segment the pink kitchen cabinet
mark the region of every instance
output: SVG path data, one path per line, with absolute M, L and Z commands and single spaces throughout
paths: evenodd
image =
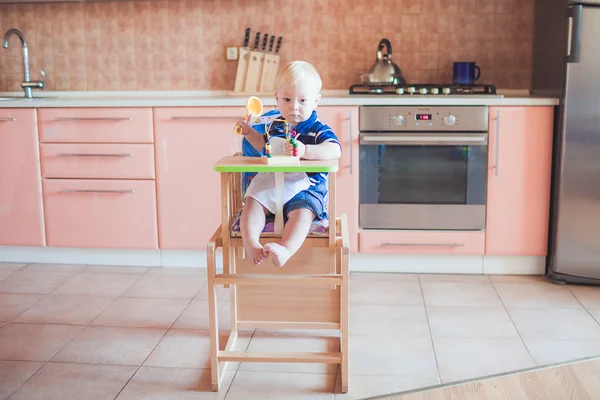
M 45 239 L 41 178 L 37 123 L 37 117 L 34 109 L 0 109 L 0 245 L 35 246 L 45 246 Z
M 221 158 L 241 151 L 241 136 L 235 134 L 233 128 L 236 120 L 242 117 L 245 111 L 245 107 L 209 107 L 183 108 L 156 108 L 154 116 L 155 132 L 156 176 L 160 249 L 205 249 L 208 241 L 221 222 L 220 181 L 220 174 L 213 170 L 213 164 Z
M 339 161 L 339 171 L 337 172 L 336 205 L 336 212 L 337 216 L 343 213 L 347 214 L 350 243 L 350 252 L 358 252 L 358 233 L 359 187 L 359 173 L 358 169 L 359 161 L 359 142 L 358 107 L 338 107 L 328 106 L 318 108 L 319 119 L 330 126 L 342 144 L 342 155 Z
M 549 210 L 553 125 L 553 107 L 494 107 L 490 107 L 487 215 L 486 228 L 486 255 L 496 255 L 545 256 L 547 252 L 547 241 Z

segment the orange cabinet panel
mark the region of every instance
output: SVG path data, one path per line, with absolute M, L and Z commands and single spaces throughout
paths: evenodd
M 486 254 L 495 255 L 514 255 L 545 256 L 547 252 L 547 241 L 549 209 L 553 126 L 553 107 L 491 107 L 490 112 L 489 141 L 489 163 L 486 232 Z
M 70 247 L 152 249 L 158 248 L 155 187 L 154 181 L 126 180 L 110 180 L 44 179 L 43 185 L 45 204 L 47 240 L 48 246 Z
M 327 106 L 318 108 L 319 119 L 330 126 L 342 144 L 342 155 L 339 161 L 339 171 L 337 172 L 336 207 L 336 217 L 343 213 L 347 214 L 348 220 L 348 226 L 351 252 L 358 252 L 358 231 L 359 227 L 358 223 L 359 197 L 359 142 L 358 107 L 339 107 Z
M 0 109 L 0 245 L 45 246 L 45 241 L 41 177 L 39 163 L 39 150 L 36 112 L 32 109 Z
M 92 178 L 125 179 L 154 179 L 155 172 L 154 163 L 154 146 L 150 144 L 46 144 L 41 144 L 42 173 L 44 178 Z
M 45 108 L 38 110 L 40 133 L 40 141 L 48 143 L 62 143 L 66 142 L 75 143 L 153 143 L 152 108 Z
M 373 230 L 373 231 L 360 231 L 360 252 L 365 253 L 388 254 L 447 254 L 480 255 L 484 254 L 484 246 L 485 234 L 479 231 L 385 231 Z
M 241 151 L 241 136 L 235 134 L 233 130 L 235 121 L 245 114 L 245 107 L 200 107 L 196 108 L 155 108 L 155 130 L 156 176 L 160 238 L 160 247 L 164 249 L 205 249 L 208 241 L 221 222 L 220 174 L 213 170 L 213 164 L 221 158 Z

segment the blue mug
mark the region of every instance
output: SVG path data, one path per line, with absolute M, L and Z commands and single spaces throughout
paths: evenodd
M 471 85 L 475 83 L 475 81 L 479 79 L 480 75 L 480 67 L 476 65 L 476 62 L 453 62 L 453 80 L 454 84 L 459 85 Z

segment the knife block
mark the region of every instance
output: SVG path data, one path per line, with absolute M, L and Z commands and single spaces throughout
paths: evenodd
M 240 96 L 272 96 L 275 89 L 275 79 L 279 70 L 280 58 L 278 54 L 265 53 L 254 51 L 250 51 L 244 48 L 240 48 L 240 53 L 233 92 L 229 95 Z

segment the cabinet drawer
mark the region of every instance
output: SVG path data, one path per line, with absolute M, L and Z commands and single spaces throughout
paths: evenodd
M 120 179 L 154 179 L 154 148 L 152 144 L 46 144 L 41 144 L 42 172 L 44 178 L 97 178 Z
M 38 109 L 38 115 L 41 141 L 50 143 L 54 142 L 91 143 L 153 143 L 153 132 L 152 109 L 147 108 L 50 108 L 48 109 Z
M 125 180 L 80 180 L 44 179 L 43 184 L 47 241 L 47 246 L 102 248 L 156 249 L 158 245 L 155 186 L 153 181 Z
M 396 254 L 461 254 L 484 255 L 485 232 L 436 231 L 362 231 L 359 235 L 359 247 L 361 253 Z

